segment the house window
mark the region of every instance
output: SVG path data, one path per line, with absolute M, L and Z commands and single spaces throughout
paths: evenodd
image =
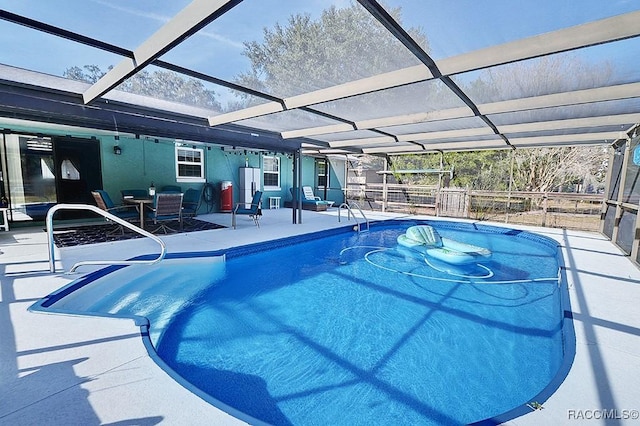
M 176 146 L 176 177 L 178 182 L 205 182 L 204 169 L 204 150 L 200 149 Z
M 317 161 L 316 164 L 317 186 L 320 187 L 327 187 L 328 185 L 327 163 L 324 161 Z
M 265 190 L 280 190 L 280 157 L 274 157 L 264 156 L 263 159 L 263 181 Z

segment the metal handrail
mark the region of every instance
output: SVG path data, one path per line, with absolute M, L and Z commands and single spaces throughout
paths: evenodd
M 352 204 L 344 203 L 340 204 L 338 208 L 338 221 L 341 222 L 341 215 L 340 213 L 343 206 L 347 208 L 348 212 L 348 221 L 352 215 L 357 224 L 357 231 L 361 233 L 360 223 L 355 215 L 352 210 L 351 206 L 356 207 L 366 222 L 367 228 L 366 230 L 369 231 L 369 221 L 364 213 L 360 207 L 356 202 L 350 203 Z
M 115 222 L 142 235 L 150 238 L 157 242 L 161 247 L 161 252 L 157 259 L 150 260 L 140 260 L 136 261 L 130 260 L 116 261 L 112 260 L 96 261 L 86 261 L 76 262 L 69 271 L 69 273 L 74 273 L 78 267 L 88 265 L 111 265 L 154 264 L 162 260 L 166 254 L 166 245 L 161 239 L 147 231 L 128 222 L 112 214 L 93 205 L 77 204 L 57 204 L 48 211 L 46 218 L 46 229 L 48 238 L 49 260 L 49 266 L 50 272 L 55 273 L 55 249 L 53 235 L 53 217 L 56 212 L 60 210 L 87 210 L 92 211 L 106 218 L 111 221 Z

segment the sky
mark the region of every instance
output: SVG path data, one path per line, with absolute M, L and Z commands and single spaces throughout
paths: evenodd
M 402 7 L 402 19 L 406 26 L 421 28 L 430 41 L 430 54 L 436 60 L 589 21 L 640 9 L 640 0 L 396 0 L 386 0 L 382 2 L 392 8 Z M 215 77 L 230 80 L 249 67 L 249 62 L 242 54 L 245 41 L 262 40 L 263 28 L 272 28 L 275 23 L 285 24 L 291 14 L 309 14 L 313 18 L 320 16 L 322 10 L 332 5 L 341 8 L 353 3 L 348 0 L 245 0 L 162 59 L 208 73 Z M 0 0 L 0 8 L 133 50 L 188 4 L 190 0 Z M 0 63 L 21 67 L 51 74 L 58 75 L 71 66 L 95 64 L 104 69 L 119 62 L 119 56 L 81 46 L 0 20 Z

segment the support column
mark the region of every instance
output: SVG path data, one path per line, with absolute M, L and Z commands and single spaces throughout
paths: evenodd
M 381 211 L 385 213 L 387 206 L 387 199 L 388 195 L 387 180 L 388 174 L 384 172 L 383 176 L 382 203 L 382 207 Z M 384 171 L 387 172 L 388 170 L 388 156 L 385 156 L 384 161 Z
M 622 167 L 620 173 L 618 194 L 616 194 L 616 210 L 614 226 L 611 241 L 617 244 L 617 238 L 619 230 L 619 226 L 623 213 L 623 209 L 622 204 L 626 178 L 626 171 L 629 159 L 630 154 L 631 140 L 627 139 L 625 146 L 623 161 Z
M 330 175 L 329 162 L 327 157 L 325 157 L 324 160 L 325 177 L 325 181 L 323 199 L 327 200 L 328 195 L 328 191 L 330 183 Z
M 440 165 L 439 169 L 440 171 L 438 174 L 438 182 L 435 200 L 435 215 L 440 217 L 441 201 L 442 176 L 443 178 L 442 171 L 444 166 L 443 157 L 443 153 L 441 150 L 440 155 Z
M 292 191 L 292 223 L 295 224 L 300 223 L 298 217 L 299 217 L 298 208 L 301 203 L 300 196 L 300 183 L 299 179 L 300 159 L 300 150 L 296 150 L 293 154 L 293 173 L 292 180 L 293 184 Z
M 301 149 L 296 150 L 298 162 L 297 173 L 297 180 L 298 184 L 296 188 L 296 196 L 297 204 L 296 208 L 297 212 L 297 223 L 302 224 L 302 158 Z
M 611 148 L 608 159 L 608 166 L 605 188 L 604 196 L 604 201 L 601 208 L 600 221 L 599 231 L 604 234 L 605 232 L 605 221 L 606 213 L 611 201 L 609 198 L 611 187 L 613 184 L 612 180 L 613 176 L 613 172 L 612 168 L 614 164 L 614 160 L 616 151 L 616 147 L 612 145 Z
M 513 178 L 514 156 L 515 148 L 511 150 L 510 155 L 510 170 L 508 188 L 508 196 L 506 210 L 505 219 L 505 223 L 509 223 L 509 216 L 511 205 L 512 188 Z

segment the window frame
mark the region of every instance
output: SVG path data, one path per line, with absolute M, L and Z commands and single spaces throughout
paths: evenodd
M 281 178 L 280 174 L 281 168 L 281 161 L 280 157 L 276 156 L 263 156 L 263 167 L 262 174 L 264 190 L 267 191 L 277 191 L 281 190 Z M 277 170 L 275 171 L 267 170 L 265 164 L 266 166 L 266 160 L 271 160 L 271 159 L 275 160 Z M 271 185 L 267 185 L 266 182 L 270 181 L 266 177 L 267 174 L 272 175 L 277 175 L 277 186 Z
M 175 149 L 175 164 L 176 182 L 192 182 L 197 183 L 206 182 L 205 175 L 205 165 L 204 148 L 198 148 L 183 146 L 176 144 Z M 200 176 L 180 176 L 180 165 L 200 166 Z M 179 154 L 180 150 L 190 152 L 199 152 L 200 162 L 192 161 L 180 161 L 180 156 Z M 191 156 L 191 158 L 195 158 L 195 156 Z
M 318 188 L 323 188 L 328 187 L 329 183 L 329 175 L 328 171 L 329 167 L 328 163 L 324 160 L 316 160 L 316 184 Z M 324 177 L 324 182 L 322 185 L 319 178 Z M 321 169 L 324 169 L 324 173 L 321 173 Z

